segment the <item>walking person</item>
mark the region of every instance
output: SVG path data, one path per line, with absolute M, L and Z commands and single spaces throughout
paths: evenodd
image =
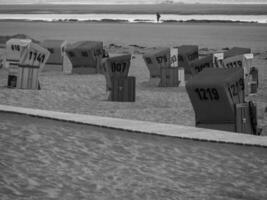
M 156 13 L 157 22 L 158 24 L 161 16 L 160 13 L 156 12 L 158 13 Z

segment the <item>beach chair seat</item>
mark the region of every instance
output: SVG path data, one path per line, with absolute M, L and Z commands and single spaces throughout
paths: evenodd
M 162 87 L 177 87 L 179 86 L 178 73 L 178 67 L 161 67 L 160 70 L 160 81 L 159 86 Z

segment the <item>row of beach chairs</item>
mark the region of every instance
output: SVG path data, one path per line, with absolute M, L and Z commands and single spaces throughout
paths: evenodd
M 245 48 L 235 47 L 226 51 L 211 53 L 201 56 L 197 45 L 182 45 L 182 46 L 167 48 L 158 48 L 144 53 L 143 58 L 150 74 L 150 81 L 161 87 L 174 87 L 185 86 L 189 96 L 196 115 L 196 126 L 200 127 L 239 132 L 254 134 L 258 134 L 255 106 L 252 102 L 246 102 L 246 96 L 257 93 L 258 83 L 258 70 L 253 65 L 253 54 L 249 48 Z M 70 44 L 62 40 L 47 40 L 37 44 L 27 39 L 10 39 L 6 44 L 6 51 L 5 66 L 8 70 L 8 87 L 13 87 L 21 89 L 41 89 L 38 76 L 44 68 L 52 68 L 56 66 L 63 72 L 67 74 L 104 74 L 106 82 L 106 88 L 109 93 L 108 100 L 115 101 L 134 102 L 136 94 L 136 78 L 128 75 L 132 57 L 130 54 L 109 56 L 103 47 L 103 42 L 99 41 L 81 41 Z

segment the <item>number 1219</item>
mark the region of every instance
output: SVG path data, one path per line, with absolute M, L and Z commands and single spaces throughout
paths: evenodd
M 219 100 L 219 94 L 216 88 L 196 88 L 195 91 L 197 93 L 200 100 Z

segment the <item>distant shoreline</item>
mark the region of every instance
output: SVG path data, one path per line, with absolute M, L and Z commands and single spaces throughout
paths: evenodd
M 133 22 L 128 21 L 128 20 L 119 19 L 113 20 L 115 19 L 111 19 L 91 20 L 87 20 L 69 19 L 55 20 L 51 21 L 43 20 L 37 20 L 17 19 L 0 19 L 0 22 L 34 22 L 53 23 L 124 23 L 135 24 L 140 23 L 151 24 L 155 24 L 154 22 L 148 21 L 139 20 L 137 19 Z M 216 23 L 223 23 L 228 24 L 226 23 L 233 24 L 260 24 L 262 23 L 254 22 L 235 21 L 229 20 L 197 20 L 194 19 L 190 20 L 164 20 L 160 23 L 159 24 L 197 24 L 206 23 L 204 24 Z

